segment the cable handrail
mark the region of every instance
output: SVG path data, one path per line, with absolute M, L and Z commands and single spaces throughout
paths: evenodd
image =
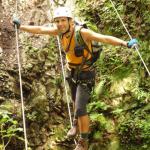
M 24 137 L 25 143 L 25 150 L 29 149 L 28 148 L 27 139 L 26 124 L 25 113 L 24 105 L 23 92 L 22 83 L 21 68 L 20 57 L 19 50 L 18 33 L 17 25 L 15 25 L 15 29 L 16 41 L 16 47 L 17 61 L 18 66 L 19 80 L 20 89 L 21 103 L 22 112 L 23 122 Z M 15 12 L 16 17 L 18 13 L 18 0 L 16 0 L 16 6 L 15 10 L 16 8 Z

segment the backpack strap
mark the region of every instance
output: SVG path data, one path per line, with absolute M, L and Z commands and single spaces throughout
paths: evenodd
M 88 59 L 88 54 L 87 56 L 87 57 L 82 56 L 82 63 L 77 67 L 79 72 L 81 71 L 84 65 L 87 65 L 87 67 L 83 69 L 86 69 L 91 68 L 92 63 L 91 62 L 92 57 L 92 53 L 87 45 L 83 39 L 81 33 L 81 29 L 85 27 L 77 25 L 75 27 L 75 47 L 78 47 L 78 49 L 82 49 L 83 51 L 83 49 L 87 50 L 88 53 L 90 53 L 91 57 L 91 59 Z
M 79 25 L 75 26 L 75 42 L 76 46 L 85 46 L 85 43 L 83 39 L 81 33 L 81 28 L 82 30 L 83 26 L 77 26 Z
M 75 29 L 75 40 L 76 46 L 80 46 L 85 47 L 83 48 L 89 52 L 87 53 L 90 53 L 93 58 L 93 48 L 91 51 L 83 39 L 81 33 L 81 29 L 86 27 L 82 26 L 76 26 Z M 92 44 L 92 43 L 91 42 L 91 44 Z
M 76 46 L 81 47 L 83 47 L 89 54 L 90 52 L 91 58 L 92 60 L 93 57 L 93 48 L 91 51 L 83 39 L 81 33 L 81 29 L 85 27 L 83 26 L 75 26 L 75 42 Z M 92 43 L 91 44 L 92 46 Z

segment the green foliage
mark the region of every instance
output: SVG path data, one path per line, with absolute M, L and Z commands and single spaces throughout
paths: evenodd
M 88 105 L 88 111 L 90 112 L 94 112 L 105 111 L 110 107 L 103 102 L 99 101 L 95 102 L 96 101 L 92 102 Z
M 101 98 L 102 94 L 103 95 L 105 87 L 104 85 L 106 82 L 106 81 L 101 79 L 101 81 L 96 85 L 93 93 L 93 97 L 94 97 L 94 93 L 95 93 L 95 97 L 98 99 Z
M 19 125 L 18 121 L 14 118 L 13 119 L 13 114 L 12 114 L 7 111 L 3 111 L 1 112 L 0 113 L 0 139 L 1 137 L 0 143 L 1 141 L 0 147 L 5 150 L 8 145 L 11 141 L 12 138 L 15 138 L 19 140 L 25 140 L 22 137 L 18 136 L 18 134 L 23 132 L 23 128 L 20 128 Z
M 90 116 L 91 122 L 92 120 L 97 128 L 97 130 L 96 132 L 93 133 L 97 134 L 97 131 L 99 131 L 101 131 L 102 132 L 106 130 L 107 121 L 103 114 L 92 113 L 91 115 L 90 113 Z
M 136 88 L 133 92 L 133 98 L 137 98 L 135 99 L 140 103 L 147 103 L 150 98 L 150 93 L 148 93 L 144 91 L 139 88 L 137 90 Z
M 148 15 L 149 13 L 150 4 L 149 0 L 143 0 L 133 1 L 135 0 L 131 1 L 127 0 L 124 4 L 125 9 L 124 13 L 126 16 L 126 21 L 127 19 L 126 23 L 128 24 L 128 29 L 130 29 L 133 35 L 135 32 L 135 36 L 137 36 L 137 34 L 140 38 L 144 39 L 149 40 L 150 34 L 146 34 L 149 33 L 150 29 L 149 23 L 150 21 L 150 15 Z
M 25 70 L 27 71 L 31 71 L 39 75 L 39 74 L 43 74 L 49 69 L 57 63 L 58 59 L 56 59 L 56 58 L 58 54 L 56 52 L 57 49 L 55 45 L 55 40 L 54 38 L 50 38 L 49 41 L 49 45 L 47 45 L 43 48 L 37 48 L 32 45 L 32 41 L 28 39 L 26 39 L 25 45 L 26 51 L 25 49 L 26 55 L 26 59 L 28 60 L 24 66 Z
M 135 106 L 135 101 L 133 104 L 129 104 L 128 110 L 125 110 L 127 111 L 121 113 L 120 115 L 125 117 L 120 117 L 118 120 L 118 133 L 120 137 L 122 146 L 127 149 L 132 149 L 134 146 L 134 149 L 141 150 L 147 149 L 150 145 L 150 118 L 149 114 L 150 110 L 150 104 L 148 103 L 137 103 Z M 136 145 L 138 145 L 137 149 L 136 146 Z
M 36 121 L 38 113 L 39 112 L 33 111 L 31 113 L 27 113 L 27 117 L 29 120 Z
M 103 134 L 101 133 L 107 129 L 108 120 L 105 117 L 111 117 L 107 114 L 111 114 L 116 120 L 116 126 L 118 123 L 118 127 L 116 130 L 121 140 L 121 150 L 135 150 L 147 150 L 150 146 L 150 130 L 149 110 L 150 106 L 149 104 L 150 96 L 150 79 L 141 61 L 137 51 L 123 47 L 115 47 L 107 45 L 103 45 L 103 51 L 99 59 L 96 64 L 97 72 L 97 76 L 95 92 L 92 93 L 92 101 L 88 107 L 88 111 L 92 113 L 91 118 L 93 122 L 95 122 L 94 126 L 95 128 L 93 136 L 97 139 L 101 139 Z M 148 67 L 149 69 L 150 63 L 150 47 L 149 43 L 150 35 L 150 17 L 149 13 L 150 7 L 150 0 L 120 0 L 122 1 L 117 0 L 113 1 L 115 6 L 130 34 L 134 37 L 138 38 L 139 44 L 139 51 L 143 59 Z M 92 26 L 96 25 L 100 33 L 112 35 L 118 37 L 122 39 L 129 40 L 128 36 L 125 31 L 118 17 L 109 0 L 101 1 L 91 0 L 87 0 L 86 3 L 83 1 L 76 1 L 80 13 L 79 15 L 88 23 Z M 126 86 L 120 85 L 124 92 L 115 96 L 115 92 L 120 88 L 111 90 L 114 83 L 118 84 L 120 83 L 124 84 L 124 80 L 129 82 L 127 82 Z M 116 100 L 119 104 L 111 109 L 114 101 Z M 101 117 L 101 113 L 105 113 L 105 116 Z M 99 127 L 102 122 L 102 126 L 100 129 Z M 121 101 L 117 101 L 118 97 Z M 107 120 L 106 125 L 104 122 Z M 105 121 L 101 118 L 105 118 Z
M 109 46 L 110 47 L 105 48 L 103 54 L 101 58 L 100 56 L 100 59 L 97 64 L 97 68 L 100 69 L 101 76 L 103 74 L 105 74 L 110 80 L 113 76 L 114 80 L 120 80 L 124 78 L 129 76 L 131 74 L 132 70 L 132 66 L 129 61 L 130 57 L 130 52 L 124 49 L 119 47 L 115 47 L 113 48 Z
M 143 147 L 144 150 L 144 146 L 146 148 L 150 146 L 150 118 L 144 119 L 142 119 L 138 117 L 135 118 L 133 118 L 126 120 L 120 124 L 119 129 L 119 134 L 121 138 L 121 142 L 126 148 L 126 145 L 127 143 L 127 147 L 135 145 L 138 145 L 139 147 Z
M 116 19 L 116 14 L 111 4 L 108 0 L 104 2 L 92 0 L 93 1 L 88 2 L 88 0 L 85 6 L 85 2 L 83 6 L 82 7 L 82 3 L 80 1 L 79 4 L 80 12 L 82 12 L 82 17 L 84 16 L 86 21 L 90 21 L 92 23 L 96 24 L 100 31 L 101 33 L 102 31 L 106 33 L 106 34 L 110 34 L 115 31 L 115 35 L 120 35 L 120 33 L 123 33 L 123 27 L 122 27 L 120 22 Z M 116 6 L 120 14 L 123 10 L 123 6 L 119 3 L 121 2 L 117 2 L 117 6 Z M 94 3 L 95 5 L 92 4 Z M 116 27 L 118 28 L 113 28 Z M 81 15 L 80 13 L 79 15 Z M 110 25 L 111 23 L 111 27 Z M 77 2 L 78 4 L 78 1 Z
M 102 132 L 98 131 L 94 133 L 93 138 L 96 139 L 101 139 L 102 137 Z
M 111 112 L 117 116 L 118 114 L 118 116 L 122 114 L 120 113 L 124 110 L 120 108 L 117 108 L 113 111 Z

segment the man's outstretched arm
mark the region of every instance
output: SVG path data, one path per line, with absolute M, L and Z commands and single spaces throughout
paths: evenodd
M 19 29 L 24 31 L 27 32 L 35 34 L 42 34 L 55 35 L 53 36 L 58 35 L 58 33 L 57 28 L 53 27 L 49 27 L 39 26 L 25 25 L 21 25 L 21 21 L 20 20 L 15 18 L 16 19 L 13 19 L 14 26 L 15 26 Z
M 119 46 L 125 46 L 129 48 L 130 48 L 134 45 L 139 43 L 138 42 L 136 39 L 132 39 L 129 41 L 125 41 L 116 37 L 107 35 L 105 35 L 98 33 L 92 31 L 87 29 L 83 29 L 81 30 L 83 37 L 86 39 L 84 40 L 91 41 L 95 41 L 109 44 Z
M 45 34 L 52 35 L 56 36 L 57 34 L 57 29 L 55 28 L 50 27 L 36 26 L 25 25 L 21 25 L 20 28 L 20 30 L 22 30 L 26 32 L 29 32 L 35 34 Z

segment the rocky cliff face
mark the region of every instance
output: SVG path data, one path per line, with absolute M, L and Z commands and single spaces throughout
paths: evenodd
M 24 102 L 26 121 L 28 145 L 31 149 L 41 150 L 44 149 L 56 149 L 58 142 L 62 147 L 60 140 L 65 140 L 66 128 L 69 124 L 67 112 L 66 101 L 65 96 L 62 94 L 64 89 L 62 84 L 61 69 L 58 53 L 57 43 L 56 39 L 47 36 L 31 35 L 33 34 L 24 33 L 20 31 L 19 34 L 19 49 L 21 61 L 21 66 L 23 89 Z M 12 22 L 13 15 L 17 12 L 15 8 L 16 4 L 14 1 L 0 1 L 0 62 L 0 104 L 1 115 L 9 112 L 10 117 L 16 115 L 15 119 L 19 120 L 20 127 L 22 127 L 22 119 L 21 110 L 20 93 L 17 57 L 16 56 L 16 42 L 15 31 Z M 19 16 L 22 24 L 49 25 L 49 22 L 46 11 L 48 11 L 47 1 L 31 1 L 33 2 L 25 1 L 20 1 L 18 4 L 17 16 Z M 11 141 L 7 146 L 7 150 L 11 149 L 18 150 L 22 150 L 24 147 L 24 143 L 22 142 L 14 136 L 15 141 Z M 8 137 L 2 140 L 5 145 L 9 139 Z M 19 136 L 23 137 L 23 133 L 19 133 L 19 135 Z M 6 127 L 7 125 L 2 124 Z M 21 144 L 16 144 L 19 142 Z M 14 133 L 17 135 L 18 133 Z
M 1 17 L 0 15 L 1 19 L 0 26 L 1 26 L 0 35 L 1 41 L 0 45 L 1 49 L 1 59 L 2 57 L 4 62 L 5 61 L 7 60 L 7 64 L 10 65 L 14 64 L 15 60 L 15 36 L 15 32 L 11 23 L 10 22 L 11 17 L 9 13 L 5 13 L 6 11 L 4 5 L 3 6 L 1 1 Z

